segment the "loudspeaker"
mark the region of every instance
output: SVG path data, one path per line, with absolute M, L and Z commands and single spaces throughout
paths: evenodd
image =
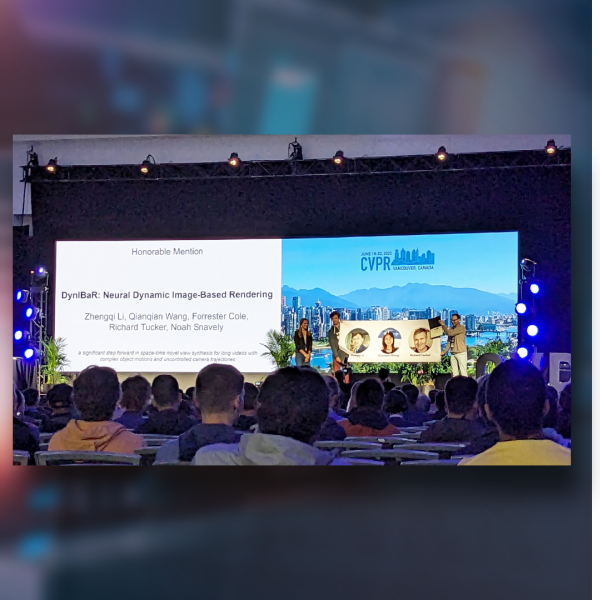
M 549 358 L 548 365 L 549 369 L 548 374 L 548 384 L 555 388 L 560 393 L 567 384 L 571 382 L 571 353 L 549 353 Z

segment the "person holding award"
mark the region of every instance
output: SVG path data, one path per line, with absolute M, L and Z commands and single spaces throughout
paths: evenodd
M 342 366 L 348 357 L 348 355 L 339 348 L 340 316 L 337 311 L 333 311 L 330 315 L 332 325 L 328 333 L 328 338 L 332 353 L 332 365 L 334 373 L 342 369 Z
M 298 331 L 297 329 L 294 335 L 294 342 L 296 350 L 295 357 L 296 366 L 310 366 L 310 358 L 312 351 L 312 335 L 308 328 L 308 319 L 304 318 L 300 320 Z
M 445 350 L 441 354 L 442 357 L 451 350 L 451 362 L 452 376 L 455 377 L 459 375 L 467 377 L 467 357 L 466 334 L 466 329 L 460 322 L 460 315 L 455 313 L 451 317 L 452 327 L 448 328 L 440 318 L 438 322 L 448 336 L 449 340 Z

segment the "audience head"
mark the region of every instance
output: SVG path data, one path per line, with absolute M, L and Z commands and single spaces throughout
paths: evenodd
M 347 411 L 349 412 L 357 406 L 356 401 L 356 395 L 358 387 L 360 381 L 358 381 L 353 384 L 350 392 L 350 396 L 347 407 Z
M 543 419 L 543 428 L 556 428 L 558 417 L 558 393 L 556 389 L 550 385 L 546 385 L 546 397 L 548 401 L 549 408 Z
M 445 405 L 445 394 L 443 390 L 434 390 L 436 391 L 435 398 L 435 402 L 437 410 L 441 410 L 445 411 L 446 410 Z
M 159 409 L 172 408 L 177 408 L 181 400 L 178 383 L 176 379 L 170 375 L 163 374 L 156 377 L 152 383 L 152 394 L 154 403 Z
M 336 380 L 340 386 L 344 383 L 344 374 L 342 370 L 339 370 L 334 373 L 334 376 Z
M 379 380 L 374 378 L 367 378 L 358 383 L 356 394 L 356 404 L 358 408 L 366 408 L 370 409 L 381 410 L 384 396 L 384 390 L 383 386 Z
M 244 391 L 244 396 L 243 411 L 251 411 L 255 412 L 257 408 L 258 389 L 253 383 L 245 382 L 243 387 Z
M 73 406 L 73 387 L 67 384 L 56 384 L 47 393 L 46 397 L 48 406 L 55 412 L 63 412 L 71 410 Z
M 140 375 L 136 375 L 128 378 L 123 381 L 121 385 L 122 393 L 120 404 L 123 409 L 127 411 L 142 412 L 150 400 L 152 395 L 152 389 L 148 380 Z
M 244 404 L 244 377 L 234 366 L 216 363 L 206 366 L 199 373 L 196 380 L 195 397 L 195 403 L 202 416 L 204 422 L 207 416 L 222 415 L 227 415 L 233 424 L 238 415 L 242 412 Z
M 389 377 L 390 373 L 389 369 L 385 368 L 380 368 L 378 372 L 378 376 L 381 381 L 383 381 Z
M 456 415 L 469 416 L 475 417 L 477 388 L 478 390 L 477 382 L 473 379 L 463 376 L 452 377 L 446 384 L 445 389 L 445 396 L 447 411 Z
M 185 394 L 189 399 L 193 401 L 195 386 L 194 388 L 193 386 L 186 389 Z
M 435 403 L 438 390 L 434 388 L 434 389 L 429 392 L 428 395 L 432 403 Z
M 477 383 L 477 391 L 476 398 L 478 407 L 479 415 L 482 418 L 487 422 L 489 422 L 486 412 L 485 408 L 486 402 L 487 391 L 489 380 L 489 374 L 485 374 L 478 378 Z
M 401 414 L 407 411 L 408 407 L 408 401 L 406 396 L 400 387 L 396 387 L 385 394 L 383 402 L 383 411 L 391 415 L 396 414 Z
M 486 409 L 489 418 L 495 422 L 501 432 L 508 436 L 519 438 L 525 438 L 541 432 L 543 416 L 547 409 L 546 388 L 542 375 L 538 369 L 528 362 L 519 360 L 508 360 L 494 368 L 489 377 Z
M 337 407 L 339 404 L 341 393 L 340 387 L 336 378 L 332 377 L 325 377 L 324 379 L 328 388 L 329 396 L 329 407 L 333 409 Z
M 560 397 L 560 409 L 562 413 L 566 413 L 570 415 L 571 413 L 571 385 L 570 383 L 565 386 L 561 392 Z
M 415 408 L 416 403 L 419 395 L 419 391 L 417 387 L 410 383 L 406 383 L 402 385 L 401 384 L 401 388 L 407 397 L 409 403 L 409 407 Z
M 22 392 L 24 397 L 26 407 L 32 407 L 36 406 L 39 400 L 39 393 L 37 389 L 31 388 L 27 388 Z
M 106 367 L 91 366 L 80 373 L 73 383 L 73 402 L 79 411 L 81 420 L 94 422 L 111 420 L 121 393 L 120 384 L 116 373 L 113 369 Z M 48 393 L 50 394 L 55 388 Z
M 261 386 L 259 393 L 259 407 L 257 413 L 258 426 L 261 433 L 277 435 L 289 437 L 304 443 L 312 443 L 327 418 L 329 402 L 329 389 L 323 377 L 317 372 L 311 369 L 301 369 L 294 367 L 286 367 L 269 375 Z
M 428 413 L 430 409 L 431 405 L 431 401 L 427 395 L 421 394 L 420 394 L 417 399 L 416 406 L 417 409 L 423 412 Z
M 390 381 L 385 381 L 383 382 L 384 392 L 385 392 L 389 391 L 395 387 L 396 387 L 394 383 Z

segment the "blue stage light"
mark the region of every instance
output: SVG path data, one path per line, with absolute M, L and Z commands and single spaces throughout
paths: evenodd
M 527 357 L 529 353 L 528 349 L 525 347 L 519 347 L 517 350 L 517 354 L 520 358 L 524 359 L 527 358 Z
M 40 265 L 36 267 L 35 272 L 35 276 L 40 279 L 44 278 L 47 274 L 47 269 L 43 266 Z
M 20 301 L 23 295 L 23 294 L 22 290 L 18 290 L 16 294 L 16 300 L 19 301 Z
M 526 304 L 522 302 L 518 302 L 520 303 L 517 303 L 515 309 L 518 314 L 523 314 L 526 312 L 527 308 Z
M 540 291 L 540 288 L 538 284 L 537 283 L 533 283 L 530 285 L 530 289 L 531 293 L 536 294 Z
M 536 336 L 538 333 L 538 329 L 537 325 L 533 324 L 532 324 L 528 326 L 526 330 L 528 335 L 534 337 L 532 336 Z
M 17 330 L 16 332 L 15 330 L 14 337 L 15 341 L 20 341 L 23 339 L 24 333 L 22 330 Z
M 15 301 L 18 302 L 23 303 L 27 302 L 29 295 L 29 290 L 20 289 L 15 292 Z
M 24 314 L 25 318 L 29 320 L 33 320 L 35 318 L 36 314 L 36 310 L 33 306 L 29 306 L 25 308 Z
M 35 355 L 35 350 L 32 348 L 27 348 L 23 353 L 24 358 L 28 360 L 31 360 Z

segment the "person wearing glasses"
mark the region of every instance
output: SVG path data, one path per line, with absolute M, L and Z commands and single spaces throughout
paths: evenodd
M 451 362 L 452 376 L 455 377 L 459 375 L 467 377 L 467 357 L 466 334 L 466 328 L 460 323 L 461 315 L 454 313 L 451 317 L 452 326 L 449 329 L 443 321 L 439 318 L 439 323 L 442 327 L 444 331 L 448 336 L 448 343 L 445 349 L 440 356 L 444 356 L 449 350 L 451 353 Z

